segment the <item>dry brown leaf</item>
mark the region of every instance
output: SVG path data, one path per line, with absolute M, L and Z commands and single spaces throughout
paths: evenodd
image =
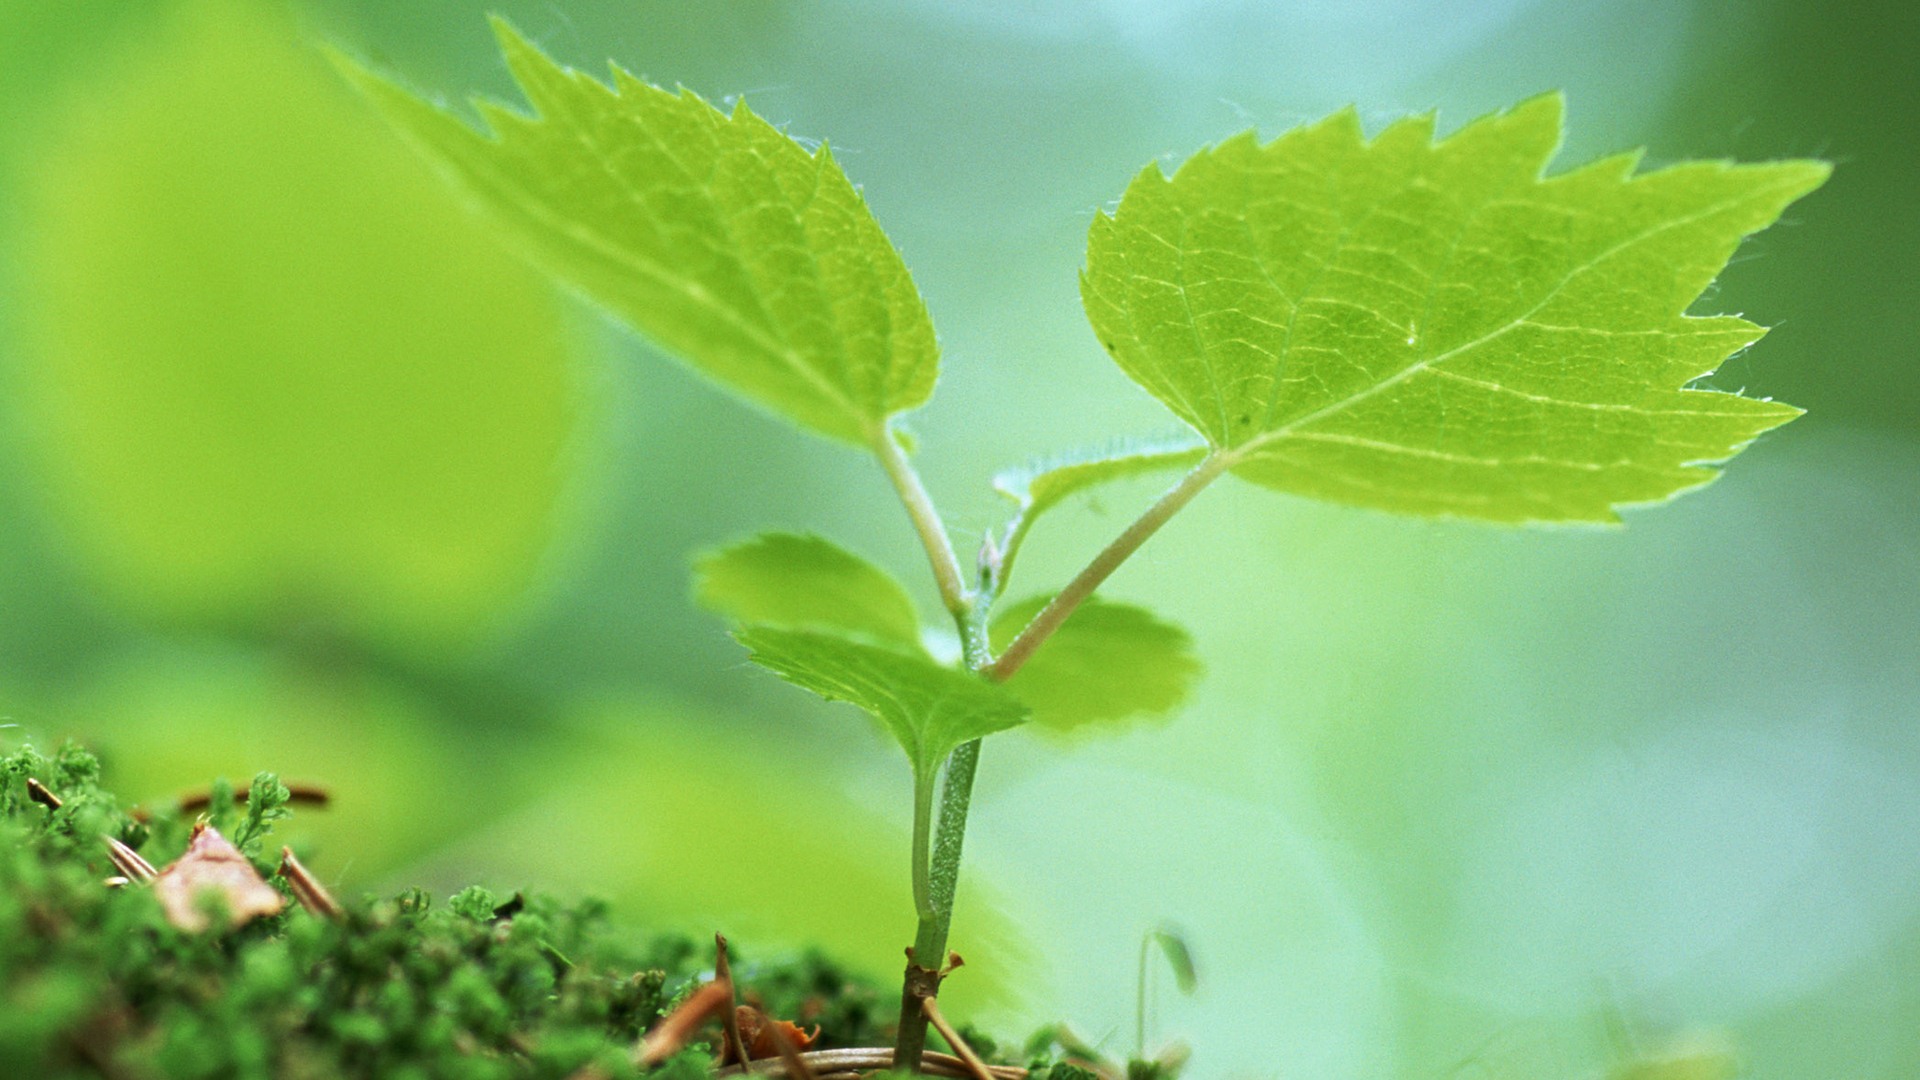
M 776 1030 L 796 1052 L 804 1052 L 818 1039 L 820 1029 L 817 1025 L 810 1033 L 791 1022 L 775 1019 L 751 1006 L 742 1005 L 736 1008 L 737 1023 L 748 1054 L 753 1060 L 780 1057 L 780 1050 Z M 730 1051 L 723 1048 L 722 1065 L 735 1063 L 737 1059 Z
M 225 898 L 230 927 L 237 927 L 257 917 L 279 913 L 284 904 L 283 897 L 260 877 L 246 857 L 213 828 L 203 823 L 195 826 L 187 852 L 160 872 L 152 886 L 170 922 L 181 929 L 195 932 L 205 930 L 210 922 L 199 898 L 206 891 L 214 891 Z

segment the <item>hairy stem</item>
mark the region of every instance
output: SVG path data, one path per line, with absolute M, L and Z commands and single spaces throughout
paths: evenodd
M 940 970 L 945 960 L 971 795 L 982 741 L 975 739 L 958 747 L 948 760 L 937 833 L 928 862 L 915 867 L 926 866 L 931 912 L 923 907 L 915 942 L 906 967 L 894 1061 L 896 1067 L 918 1071 L 925 1045 L 927 1019 L 921 1003 L 923 998 L 937 994 Z M 925 842 L 916 818 L 916 844 Z
M 1164 524 L 1233 464 L 1231 456 L 1216 451 L 1188 473 L 1093 559 L 1011 642 L 1006 650 L 982 672 L 991 679 L 1001 682 L 1011 677 L 1029 659 L 1035 650 L 1065 622 L 1075 609 Z
M 873 439 L 872 448 L 900 498 L 925 548 L 944 605 L 962 627 L 973 605 L 973 599 L 965 584 L 959 561 L 938 511 L 893 431 L 883 427 Z
M 934 947 L 935 958 L 944 957 L 946 934 L 958 881 L 966 823 L 970 808 L 970 801 L 982 740 L 976 739 L 959 746 L 949 759 L 942 792 L 940 819 L 931 854 L 929 882 L 932 907 L 938 918 L 940 942 Z

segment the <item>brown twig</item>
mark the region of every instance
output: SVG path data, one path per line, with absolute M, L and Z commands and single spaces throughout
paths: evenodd
M 715 933 L 716 953 L 716 980 L 725 984 L 728 990 L 727 1009 L 722 1018 L 729 1053 L 740 1062 L 745 1063 L 751 1060 L 740 1031 L 726 939 L 721 934 Z
M 304 909 L 311 914 L 331 920 L 339 920 L 344 914 L 341 906 L 328 891 L 304 866 L 289 847 L 283 847 L 280 873 L 287 881 L 296 899 Z
M 309 784 L 286 784 L 290 802 L 324 808 L 329 805 L 331 798 L 329 791 L 321 786 Z M 208 809 L 211 805 L 213 793 L 209 790 L 197 790 L 181 796 L 178 807 L 182 813 L 195 813 Z M 235 801 L 247 801 L 250 797 L 250 786 L 236 788 L 234 796 Z
M 133 881 L 141 883 L 151 883 L 158 875 L 158 871 L 148 862 L 130 847 L 115 838 L 109 836 L 104 838 L 108 847 L 110 861 L 125 876 Z
M 60 809 L 64 802 L 34 777 L 27 777 L 25 783 L 28 794 L 31 800 L 55 810 Z
M 730 1010 L 733 994 L 730 983 L 726 980 L 715 980 L 698 988 L 670 1014 L 662 1019 L 643 1039 L 634 1052 L 634 1060 L 642 1069 L 655 1065 L 676 1053 L 685 1046 L 703 1023 L 723 1007 Z
M 921 997 L 921 1008 L 928 1020 L 949 1044 L 969 1069 L 974 1080 L 995 1080 L 986 1065 L 946 1019 L 941 1012 L 933 995 Z

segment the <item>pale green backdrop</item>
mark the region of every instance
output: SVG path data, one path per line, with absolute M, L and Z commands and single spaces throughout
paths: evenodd
M 319 842 L 316 864 L 347 889 L 530 883 L 611 895 L 626 918 L 728 932 L 752 951 L 817 940 L 887 975 L 908 937 L 905 768 L 868 726 L 749 669 L 718 623 L 687 602 L 688 555 L 763 526 L 818 530 L 890 563 L 936 611 L 911 534 L 870 463 L 736 406 L 520 266 L 343 86 L 310 46 L 324 38 L 449 99 L 510 89 L 481 14 L 491 5 L 560 58 L 750 102 L 797 136 L 827 139 L 909 261 L 943 338 L 945 377 L 916 424 L 923 470 L 966 544 L 1000 518 L 988 477 L 1025 456 L 1169 423 L 1100 353 L 1075 294 L 1087 224 L 1136 171 L 1251 126 L 1272 134 L 1352 101 L 1372 123 L 1437 106 L 1443 127 L 1556 86 L 1570 95 L 1569 161 L 1641 144 L 1651 158 L 1828 156 L 1835 178 L 1747 249 L 1701 305 L 1779 327 L 1715 380 L 1810 409 L 1738 460 L 1720 484 L 1609 531 L 1517 531 L 1387 518 L 1223 484 L 1171 527 L 1110 585 L 1190 627 L 1210 674 L 1182 716 L 1121 738 L 1062 746 L 1015 733 L 987 745 L 957 945 L 969 960 L 955 1003 L 1008 1035 L 1060 1018 L 1110 1049 L 1130 1048 L 1139 935 L 1162 922 L 1184 930 L 1202 968 L 1198 996 L 1157 993 L 1150 1038 L 1191 1044 L 1194 1076 L 1443 1079 L 1623 1076 L 1635 1061 L 1730 1047 L 1758 1079 L 1920 1076 L 1920 356 L 1916 356 L 1920 18 L 1909 5 L 1700 2 L 1009 3 L 349 2 L 0 1 L 0 741 L 84 735 L 140 797 L 266 768 L 333 786 L 338 807 L 295 824 Z M 1044 528 L 1023 567 L 1030 585 L 1062 578 L 1153 494 L 1121 487 Z

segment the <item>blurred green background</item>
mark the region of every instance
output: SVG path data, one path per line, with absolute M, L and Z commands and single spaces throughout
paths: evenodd
M 1169 162 L 1250 125 L 1269 135 L 1353 101 L 1372 122 L 1438 106 L 1443 129 L 1554 86 L 1571 97 L 1568 161 L 1644 144 L 1653 163 L 1701 156 L 1833 158 L 1835 179 L 1746 249 L 1701 305 L 1778 327 L 1715 379 L 1811 410 L 1737 460 L 1722 483 L 1608 531 L 1508 531 L 1334 509 L 1231 486 L 1203 498 L 1109 586 L 1189 625 L 1211 670 L 1195 703 L 1166 725 L 1072 746 L 1011 734 L 987 745 L 955 945 L 969 957 L 955 1005 L 1008 1035 L 1059 1018 L 1110 1049 L 1129 1049 L 1139 935 L 1161 922 L 1183 928 L 1202 967 L 1198 996 L 1156 995 L 1151 1041 L 1187 1040 L 1198 1077 L 1712 1077 L 1725 1047 L 1759 1078 L 1920 1076 L 1920 308 L 1909 294 L 1920 267 L 1920 8 L 1757 0 L 960 3 L 315 0 L 292 7 L 227 0 L 0 0 L 0 743 L 78 734 L 99 744 L 124 789 L 147 798 L 265 767 L 334 788 L 336 808 L 295 823 L 342 888 L 530 884 L 610 895 L 633 921 L 727 931 L 755 950 L 818 941 L 887 976 L 908 937 L 905 768 L 867 726 L 748 669 L 718 623 L 687 603 L 687 556 L 763 526 L 818 530 L 896 567 L 936 611 L 908 527 L 871 464 L 735 405 L 525 269 L 338 81 L 311 45 L 327 39 L 451 100 L 512 89 L 480 16 L 493 7 L 562 59 L 750 101 L 798 136 L 826 137 L 912 265 L 945 343 L 942 393 L 915 422 L 928 481 L 966 545 L 1000 519 L 988 477 L 1025 456 L 1169 425 L 1099 352 L 1075 295 L 1086 225 L 1146 160 Z M 1022 567 L 1028 590 L 1063 579 L 1153 493 L 1118 488 L 1043 527 Z

